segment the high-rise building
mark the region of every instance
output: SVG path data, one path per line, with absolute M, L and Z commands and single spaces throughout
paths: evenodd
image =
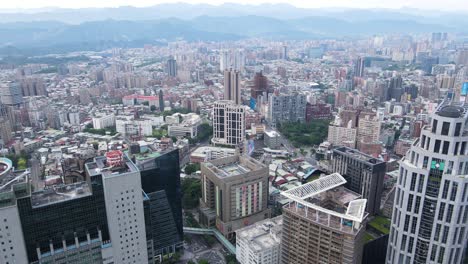
M 21 104 L 23 100 L 22 96 L 22 92 L 20 87 L 17 83 L 11 82 L 8 82 L 0 84 L 0 95 L 1 103 L 2 103 L 9 106 L 15 106 Z
M 176 148 L 161 149 L 161 150 L 145 147 L 145 151 L 141 151 L 140 145 L 131 145 L 129 156 L 134 162 L 140 171 L 142 188 L 149 198 L 144 200 L 146 223 L 147 226 L 146 231 L 149 253 L 149 258 L 169 253 L 173 253 L 182 246 L 183 242 L 182 194 L 181 190 L 180 179 L 179 150 Z
M 204 224 L 209 226 L 215 224 L 217 228 L 222 234 L 228 238 L 234 237 L 235 231 L 239 229 L 270 217 L 270 210 L 267 206 L 268 198 L 268 168 L 259 162 L 247 156 L 242 156 L 237 155 L 213 160 L 201 164 L 201 179 L 202 192 L 200 216 L 200 221 Z
M 164 254 L 173 253 L 182 246 L 183 236 L 179 164 L 178 149 L 163 152 L 149 153 L 145 149 L 145 153 L 130 154 L 137 163 L 138 167 L 125 155 L 119 151 L 109 151 L 102 157 L 96 157 L 93 162 L 89 162 L 84 165 L 86 176 L 85 181 L 68 184 L 57 183 L 53 185 L 45 184 L 31 174 L 29 170 L 12 173 L 12 162 L 7 159 L 0 159 L 1 170 L 0 175 L 0 226 L 2 230 L 0 237 L 1 247 L 6 249 L 0 252 L 1 263 L 56 263 L 60 264 L 73 263 L 99 264 L 122 263 L 153 263 Z
M 227 145 L 235 147 L 244 142 L 245 138 L 245 107 L 238 105 L 231 101 L 222 100 L 215 103 L 214 107 L 213 118 L 213 136 L 212 140 L 214 144 Z
M 358 126 L 357 133 L 357 146 L 359 147 L 362 142 L 370 143 L 374 143 L 379 142 L 381 127 L 381 123 L 379 119 L 375 114 L 376 113 L 371 113 L 361 112 L 359 116 Z
M 467 135 L 468 107 L 462 104 L 458 104 L 446 99 L 437 108 L 431 116 L 431 124 L 422 129 L 420 138 L 413 143 L 406 157 L 400 161 L 400 174 L 397 182 L 387 255 L 387 263 L 446 263 L 461 264 L 466 256 L 468 224 L 468 170 Z
M 242 264 L 256 264 L 260 263 L 265 264 L 280 264 L 280 251 L 281 235 L 283 219 L 281 215 L 274 218 L 264 220 L 236 231 L 236 259 Z
M 145 226 L 145 220 L 143 206 L 143 197 L 140 173 L 134 163 L 119 150 L 106 152 L 106 157 L 97 157 L 93 163 L 86 164 L 87 173 L 92 177 L 101 175 L 104 192 L 105 210 L 107 217 L 107 224 L 112 245 L 112 252 L 114 263 L 144 263 L 148 261 L 147 244 Z
M 346 188 L 360 194 L 363 198 L 367 199 L 367 205 L 366 210 L 369 214 L 373 215 L 379 212 L 381 197 L 383 189 L 383 182 L 386 171 L 386 162 L 377 159 L 351 148 L 345 147 L 341 147 L 333 149 L 332 162 L 332 171 L 339 173 L 346 179 L 347 183 L 345 184 Z
M 401 76 L 395 76 L 397 77 L 392 77 L 388 83 L 388 87 L 386 91 L 386 100 L 390 101 L 388 100 L 394 99 L 398 102 L 402 101 L 401 100 L 401 95 L 403 95 L 404 90 L 402 86 L 403 86 L 403 81 Z
M 222 50 L 220 54 L 220 71 L 223 72 L 231 67 L 232 67 L 230 59 L 230 56 L 229 51 L 225 50 Z
M 159 91 L 158 97 L 159 101 L 159 108 L 160 112 L 163 112 L 164 110 L 165 105 L 164 104 L 164 98 L 162 89 L 160 90 Z
M 361 57 L 358 57 L 355 62 L 354 69 L 354 76 L 357 77 L 364 77 L 365 62 L 365 58 Z
M 177 75 L 177 63 L 175 59 L 171 57 L 171 58 L 168 59 L 166 63 L 166 73 L 171 77 L 176 77 Z
M 224 71 L 224 100 L 230 100 L 234 102 L 236 104 L 241 104 L 242 102 L 241 98 L 240 85 L 239 71 L 235 70 L 231 69 L 227 70 Z
M 306 97 L 303 93 L 294 92 L 290 94 L 276 94 L 272 95 L 269 99 L 269 106 L 268 110 L 267 121 L 269 122 L 270 126 L 275 127 L 280 124 L 284 122 L 297 122 L 304 123 L 306 120 L 306 106 L 307 102 Z
M 261 95 L 268 92 L 268 78 L 260 71 L 255 74 L 251 88 L 251 97 L 255 99 L 256 99 Z
M 334 173 L 281 193 L 291 201 L 283 207 L 283 225 L 281 247 L 281 263 L 285 264 L 308 263 L 343 263 L 360 264 L 362 259 L 363 239 L 367 215 L 365 211 L 366 199 L 361 199 L 360 195 L 343 187 L 346 181 L 340 174 Z
M 328 129 L 328 136 L 327 141 L 336 146 L 348 146 L 355 147 L 356 139 L 356 128 L 351 128 L 350 126 L 346 127 L 343 127 L 334 125 L 330 125 Z

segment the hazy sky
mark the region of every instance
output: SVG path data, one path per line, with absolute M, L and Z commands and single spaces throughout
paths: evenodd
M 227 2 L 234 2 L 244 4 L 279 3 L 288 3 L 298 7 L 309 8 L 332 7 L 370 8 L 395 8 L 408 7 L 424 9 L 443 10 L 464 10 L 468 11 L 468 0 L 286 0 L 272 0 L 268 1 L 260 0 L 233 0 L 229 1 L 215 0 L 184 0 L 180 1 L 160 0 L 15 0 L 0 0 L 0 9 L 34 8 L 53 7 L 73 8 L 94 7 L 116 7 L 126 5 L 139 6 L 137 7 L 149 6 L 161 3 L 166 3 L 183 2 L 195 4 L 200 3 L 205 3 L 217 5 Z

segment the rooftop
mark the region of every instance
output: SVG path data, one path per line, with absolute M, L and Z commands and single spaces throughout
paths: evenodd
M 219 178 L 223 178 L 230 177 L 247 174 L 254 171 L 258 171 L 263 169 L 267 169 L 265 166 L 252 158 L 243 156 L 234 155 L 209 161 L 205 163 L 202 167 L 202 172 L 204 167 L 206 168 Z
M 263 220 L 255 223 L 255 224 L 248 226 L 236 231 L 236 237 L 239 239 L 245 239 L 249 241 L 248 246 L 254 251 L 261 251 L 266 249 L 270 249 L 275 246 L 279 246 L 281 239 L 281 233 L 283 221 L 282 215 L 277 217 Z
M 463 102 L 454 102 L 448 99 L 446 99 L 436 108 L 435 112 L 437 115 L 445 117 L 454 118 L 467 117 L 468 113 L 468 105 L 467 105 Z
M 296 213 L 304 215 L 313 221 L 343 231 L 347 231 L 352 233 L 356 231 L 367 216 L 365 210 L 367 199 L 361 199 L 360 195 L 343 187 L 346 181 L 339 173 L 334 173 L 329 175 L 321 177 L 318 179 L 281 193 L 285 197 L 294 201 L 285 207 L 286 210 L 290 210 Z
M 355 159 L 371 164 L 379 164 L 384 163 L 386 162 L 379 159 L 377 159 L 371 156 L 359 151 L 358 150 L 346 147 L 339 147 L 334 149 L 333 148 L 333 152 L 340 152 L 344 154 L 352 157 Z
M 56 185 L 48 187 L 40 191 L 35 192 L 31 194 L 31 199 L 32 207 L 35 208 L 48 205 L 66 201 L 75 199 L 87 196 L 92 194 L 90 186 L 87 182 L 80 182 L 76 183 L 67 185 Z
M 139 171 L 133 162 L 124 154 L 121 161 L 118 165 L 111 165 L 105 156 L 96 157 L 94 161 L 86 164 L 86 168 L 90 176 L 94 176 L 97 175 L 102 174 L 103 177 L 110 177 L 126 173 Z

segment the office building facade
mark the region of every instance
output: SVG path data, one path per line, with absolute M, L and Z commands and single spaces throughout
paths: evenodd
M 413 143 L 406 157 L 400 161 L 400 175 L 397 182 L 394 206 L 390 231 L 389 244 L 387 250 L 387 263 L 450 263 L 456 264 L 463 263 L 466 255 L 468 224 L 468 155 L 466 146 L 468 141 L 466 134 L 468 117 L 466 105 L 453 103 L 447 100 L 442 102 L 433 114 L 431 123 L 422 129 L 420 138 Z
M 383 182 L 386 171 L 386 162 L 376 159 L 357 150 L 346 147 L 338 147 L 333 150 L 332 161 L 332 171 L 339 173 L 347 180 L 345 187 L 361 195 L 365 199 L 367 199 L 367 205 L 366 210 L 369 214 L 373 215 L 378 213 L 380 209 L 381 194 L 383 189 Z
M 236 230 L 270 217 L 270 210 L 267 206 L 268 198 L 268 167 L 249 157 L 236 155 L 209 161 L 201 164 L 201 170 L 202 178 L 201 183 L 202 187 L 201 208 L 209 209 L 201 212 L 200 218 L 205 218 L 202 223 L 212 223 L 212 219 L 206 219 L 212 216 L 202 213 L 210 211 L 214 213 L 216 226 L 219 231 L 228 238 L 233 238 Z
M 286 264 L 307 263 L 339 263 L 360 264 L 362 259 L 363 239 L 365 224 L 368 215 L 365 211 L 366 199 L 361 199 L 360 195 L 343 187 L 346 181 L 340 174 L 334 173 L 289 190 L 280 194 L 291 201 L 283 207 L 283 224 L 280 263 Z
M 245 110 L 243 106 L 236 105 L 233 101 L 228 101 L 225 100 L 221 101 L 217 101 L 214 106 L 213 119 L 213 136 L 212 141 L 214 144 L 225 145 L 235 147 L 243 143 L 245 139 Z

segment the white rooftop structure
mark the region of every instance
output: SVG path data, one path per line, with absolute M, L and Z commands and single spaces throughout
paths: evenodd
M 314 218 L 313 214 L 319 219 L 321 215 L 325 214 L 328 215 L 328 220 L 331 217 L 340 219 L 341 225 L 346 225 L 345 221 L 352 221 L 355 228 L 358 228 L 368 214 L 365 211 L 367 199 L 360 199 L 360 195 L 346 189 L 342 186 L 347 182 L 339 173 L 333 173 L 292 189 L 282 192 L 281 195 L 293 201 L 299 210 L 305 210 L 306 215 L 310 214 L 308 217 Z M 329 203 L 324 203 L 325 200 L 331 200 L 335 205 L 330 207 Z M 330 219 L 327 224 L 331 224 Z

